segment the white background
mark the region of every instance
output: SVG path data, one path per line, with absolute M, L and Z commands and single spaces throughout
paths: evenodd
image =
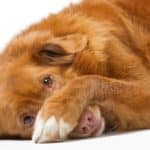
M 55 13 L 63 8 L 67 6 L 71 3 L 76 3 L 80 1 L 78 0 L 0 0 L 0 50 L 2 50 L 7 42 L 17 33 L 28 26 L 29 25 L 37 21 L 38 21 L 44 17 L 45 17 L 50 13 Z
M 0 0 L 0 51 L 2 51 L 8 41 L 16 34 L 27 26 L 34 22 L 39 20 L 44 17 L 45 17 L 50 13 L 54 13 L 60 10 L 64 7 L 70 4 L 70 2 L 77 2 L 80 0 Z M 4 140 L 0 140 L 0 150 L 14 149 L 15 150 L 40 149 L 44 150 L 48 149 L 51 150 L 55 150 L 59 149 L 64 150 L 68 149 L 69 150 L 93 150 L 91 149 L 96 150 L 96 149 L 103 150 L 111 149 L 118 150 L 150 150 L 150 131 L 144 131 L 140 132 L 135 132 L 123 134 L 115 134 L 117 135 L 106 136 L 94 139 L 72 141 L 68 142 L 51 144 L 39 145 L 32 143 L 32 141 L 24 141 Z

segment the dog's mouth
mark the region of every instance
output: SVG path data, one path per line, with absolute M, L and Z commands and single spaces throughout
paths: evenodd
M 105 127 L 105 123 L 104 119 L 101 115 L 100 110 L 97 106 L 91 106 L 89 107 L 84 111 L 79 120 L 79 123 L 78 124 L 70 135 L 71 138 L 78 138 L 93 137 L 100 136 L 103 132 Z

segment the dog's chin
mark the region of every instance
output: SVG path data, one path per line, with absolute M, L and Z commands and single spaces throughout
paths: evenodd
M 71 138 L 79 138 L 96 137 L 102 135 L 104 131 L 105 127 L 105 121 L 103 117 L 102 118 L 101 113 L 99 107 L 95 106 L 89 106 L 82 114 L 79 120 L 79 123 L 78 124 L 69 136 Z

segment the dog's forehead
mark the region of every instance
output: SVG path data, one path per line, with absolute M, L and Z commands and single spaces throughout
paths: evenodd
M 48 39 L 52 38 L 54 36 L 50 33 L 52 32 L 39 31 L 41 32 L 37 31 L 31 31 L 33 32 L 25 33 L 23 35 L 23 33 L 17 36 L 11 40 L 5 49 L 2 55 L 2 57 L 4 56 L 6 60 L 11 57 L 21 57 L 19 56 L 27 52 L 28 50 L 28 53 L 33 51 L 33 49 L 37 49 L 42 45 L 48 41 Z
M 5 69 L 5 70 L 0 78 L 0 92 L 1 90 L 0 96 L 1 98 L 6 99 L 10 97 L 12 98 L 13 96 L 13 99 L 15 95 L 22 95 L 31 96 L 32 94 L 30 93 L 35 93 L 35 94 L 39 92 L 40 94 L 41 87 L 39 83 L 38 85 L 38 77 L 37 79 L 38 74 L 35 73 L 35 69 L 32 70 L 32 72 L 24 66 L 21 67 L 21 68 L 17 66 L 15 69 L 15 65 L 12 65 Z

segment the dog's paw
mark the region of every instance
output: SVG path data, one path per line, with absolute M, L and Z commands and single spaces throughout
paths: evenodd
M 75 107 L 74 101 L 70 99 L 71 100 L 66 99 L 62 97 L 54 97 L 53 99 L 46 101 L 38 114 L 35 122 L 33 136 L 33 141 L 37 142 L 35 143 L 52 142 L 61 141 L 66 140 L 69 134 L 75 127 L 76 126 L 82 110 L 76 109 L 80 107 L 78 106 Z
M 75 111 L 74 108 L 71 108 L 72 104 L 70 107 L 66 107 L 66 105 L 60 104 L 58 107 L 58 104 L 53 105 L 49 103 L 49 108 L 46 104 L 41 110 L 38 115 L 35 123 L 35 127 L 33 135 L 33 141 L 37 143 L 54 142 L 62 141 L 67 139 L 68 138 L 80 138 L 91 137 L 100 136 L 103 132 L 105 127 L 105 123 L 104 119 L 101 115 L 100 108 L 95 106 L 91 106 L 87 107 L 80 115 L 79 111 Z
M 70 132 L 73 130 L 74 126 L 69 123 L 65 121 L 64 120 L 63 118 L 57 119 L 54 115 L 49 117 L 48 120 L 44 121 L 42 117 L 39 112 L 39 114 L 36 120 L 35 125 L 35 129 L 33 135 L 33 141 L 37 143 L 50 142 L 55 142 L 65 140 Z

